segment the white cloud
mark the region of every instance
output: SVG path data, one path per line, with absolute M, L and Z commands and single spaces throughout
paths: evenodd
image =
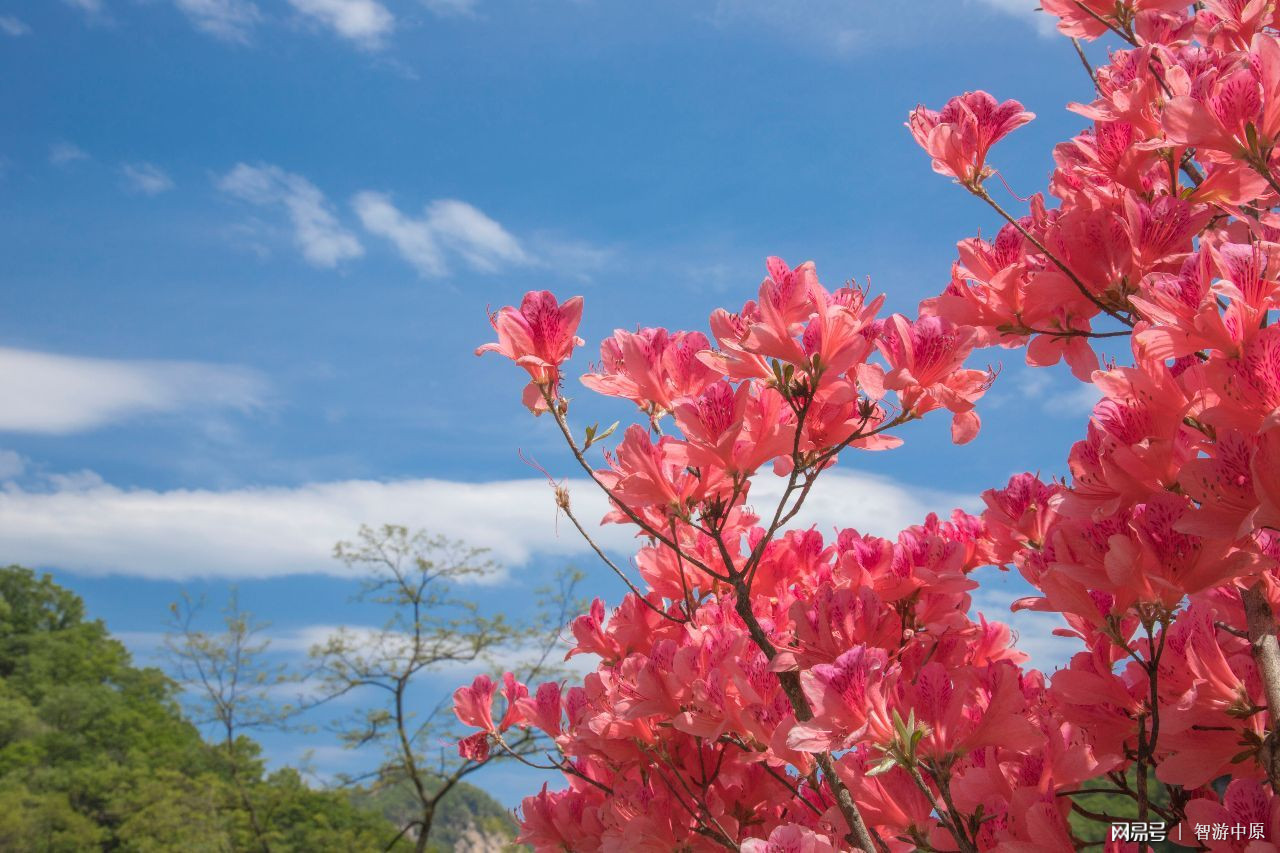
M 149 195 L 158 195 L 174 188 L 174 183 L 170 176 L 161 168 L 151 163 L 142 162 L 138 163 L 123 164 L 120 169 L 127 186 L 134 191 Z
M 468 264 L 478 270 L 489 272 L 496 271 L 500 265 L 525 263 L 527 259 L 517 240 L 498 223 L 473 206 L 460 201 L 447 199 L 433 202 L 426 209 L 426 223 L 438 236 L 441 242 L 461 255 Z
M 254 28 L 261 19 L 261 14 L 257 6 L 248 0 L 174 0 L 176 7 L 199 29 L 223 40 L 240 43 L 247 43 Z
M 45 491 L 9 488 L 0 492 L 0 550 L 12 561 L 97 575 L 114 573 L 164 579 L 203 577 L 258 578 L 301 573 L 347 574 L 348 570 L 330 557 L 335 541 L 352 538 L 360 524 L 396 523 L 443 533 L 492 550 L 494 558 L 509 566 L 523 564 L 535 555 L 590 558 L 588 548 L 565 519 L 558 519 L 551 489 L 544 479 L 467 483 L 431 479 L 392 481 L 339 481 L 291 487 L 258 487 L 224 491 L 123 489 L 90 479 L 82 482 L 62 482 Z M 930 510 L 945 512 L 960 501 L 954 495 L 904 486 L 877 476 L 831 472 L 820 481 L 799 524 L 815 524 L 826 534 L 839 525 L 891 536 L 904 526 L 920 522 Z M 604 548 L 624 556 L 636 548 L 632 530 L 620 525 L 594 526 L 607 508 L 597 489 L 584 482 L 570 482 L 575 512 Z M 768 477 L 754 495 L 757 508 L 782 489 L 782 483 Z
M 363 655 L 384 655 L 390 657 L 402 657 L 408 654 L 413 642 L 410 634 L 370 625 L 309 624 L 285 630 L 272 629 L 262 637 L 270 642 L 270 650 L 306 657 L 314 648 L 326 646 L 330 639 L 342 635 L 344 647 Z M 440 661 L 426 676 L 445 676 L 452 680 L 465 673 L 468 677 L 495 669 L 502 671 L 517 671 L 523 666 L 540 658 L 545 650 L 543 643 L 531 642 L 522 644 L 509 644 L 488 648 L 480 658 L 467 661 Z M 591 653 L 575 655 L 567 661 L 562 659 L 573 646 L 562 637 L 556 641 L 547 657 L 547 663 L 570 672 L 580 677 L 596 669 L 599 657 Z M 130 636 L 140 638 L 150 636 L 138 633 Z M 143 640 L 137 644 L 142 647 L 148 640 Z
M 1021 598 L 1039 594 L 1015 572 L 1003 572 L 993 567 L 983 567 L 970 576 L 981 585 L 971 593 L 973 600 L 970 616 L 975 619 L 980 611 L 989 621 L 998 621 L 1010 626 L 1015 635 L 1015 646 L 1030 655 L 1030 665 L 1048 674 L 1067 664 L 1074 653 L 1082 650 L 1082 643 L 1075 638 L 1055 636 L 1053 630 L 1069 627 L 1060 614 L 1020 610 L 1015 612 L 1010 610 L 1012 603 Z
M 366 49 L 377 49 L 382 45 L 383 39 L 394 29 L 395 19 L 389 10 L 376 0 L 289 0 L 290 4 L 301 13 L 316 20 L 335 31 L 340 36 L 355 42 Z
M 1020 19 L 1034 26 L 1038 33 L 1043 36 L 1053 36 L 1056 32 L 1056 18 L 1040 10 L 1038 0 L 977 0 L 977 2 L 992 9 Z
M 494 272 L 503 267 L 531 263 L 532 259 L 516 239 L 498 223 L 473 206 L 461 201 L 447 199 L 434 201 L 427 205 L 422 218 L 413 219 L 400 212 L 384 193 L 362 192 L 354 198 L 353 205 L 367 231 L 390 241 L 404 258 L 424 276 L 439 277 L 449 272 L 445 252 L 456 254 L 472 269 L 483 272 Z
M 316 267 L 333 268 L 343 261 L 361 256 L 364 250 L 357 237 L 340 224 L 324 194 L 303 176 L 287 172 L 277 166 L 266 164 L 254 166 L 240 163 L 215 183 L 221 191 L 254 205 L 266 207 L 283 206 L 287 212 L 293 227 L 295 240 L 306 260 Z
M 791 527 L 814 526 L 826 536 L 834 530 L 852 527 L 862 532 L 891 538 L 906 527 L 923 522 L 929 511 L 948 515 L 956 506 L 972 511 L 982 504 L 977 497 L 906 485 L 885 477 L 835 470 L 823 474 Z M 768 510 L 770 516 L 786 484 L 783 478 L 760 476 L 752 486 L 749 503 L 758 511 Z
M 12 37 L 19 37 L 30 34 L 32 31 L 29 25 L 16 17 L 15 16 L 0 16 L 0 32 Z
M 78 161 L 88 159 L 89 155 L 77 145 L 66 141 L 60 141 L 50 145 L 49 162 L 56 166 L 65 166 Z
M 245 410 L 261 405 L 267 383 L 257 374 L 244 368 L 195 362 L 114 360 L 70 356 L 0 347 L 0 398 L 6 402 L 0 409 L 0 431 L 65 434 L 94 428 L 143 414 L 168 413 L 189 409 L 229 408 Z

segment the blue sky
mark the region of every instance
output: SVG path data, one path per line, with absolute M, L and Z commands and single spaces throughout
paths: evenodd
M 377 614 L 348 604 L 354 581 L 327 554 L 363 522 L 420 525 L 491 547 L 509 568 L 509 591 L 475 588 L 493 607 L 522 599 L 567 560 L 591 571 L 587 589 L 615 602 L 620 594 L 556 520 L 546 485 L 515 455 L 520 447 L 557 475 L 572 473 L 546 422 L 533 422 L 518 404 L 521 379 L 510 365 L 471 354 L 490 334 L 484 313 L 535 287 L 585 296 L 588 353 L 616 326 L 702 328 L 712 307 L 737 307 L 757 289 L 766 255 L 815 260 L 826 283 L 865 277 L 902 312 L 945 285 L 956 241 L 997 224 L 970 197 L 933 172 L 902 126 L 909 108 L 977 87 L 1021 100 L 1040 117 L 998 148 L 994 162 L 1023 196 L 1044 187 L 1051 145 L 1082 126 L 1063 106 L 1090 93 L 1069 42 L 1046 36 L 1026 0 L 943 0 L 861 4 L 823 0 L 623 3 L 609 0 L 12 0 L 0 3 L 0 70 L 7 82 L 0 145 L 0 558 L 50 570 L 149 661 L 169 603 L 187 588 L 219 600 L 234 583 L 244 606 L 274 623 L 282 656 L 324 626 L 373 624 Z M 809 520 L 887 533 L 974 497 L 1020 469 L 1061 475 L 1067 444 L 1082 432 L 1090 402 L 1062 371 L 1027 371 L 1016 352 L 992 351 L 973 360 L 1003 367 L 981 410 L 985 430 L 971 446 L 951 448 L 944 419 L 907 429 L 901 451 L 848 457 Z M 291 761 L 309 747 L 322 774 L 366 764 L 322 734 L 266 737 L 272 761 Z M 535 787 L 527 776 L 498 770 L 479 780 L 508 804 Z M 628 404 L 579 396 L 578 422 L 628 417 Z M 1046 667 L 1060 655 L 1033 616 L 1014 621 Z M 980 604 L 1000 613 L 1019 585 L 1001 577 Z

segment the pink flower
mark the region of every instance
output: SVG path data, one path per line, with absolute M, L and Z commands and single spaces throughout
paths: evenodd
M 487 675 L 481 674 L 474 679 L 472 685 L 460 687 L 454 692 L 454 711 L 460 721 L 469 726 L 480 729 L 484 732 L 492 732 L 496 730 L 492 717 L 492 700 L 498 687 Z
M 1131 16 L 1137 12 L 1152 11 L 1182 12 L 1188 4 L 1181 0 L 1123 0 L 1119 3 L 1114 0 L 1042 0 L 1041 6 L 1043 11 L 1059 18 L 1058 30 L 1065 35 L 1078 38 L 1094 39 L 1108 32 L 1107 21 L 1114 23 L 1117 9 L 1123 9 L 1125 14 Z
M 933 159 L 933 167 L 936 172 L 954 177 L 962 184 L 975 186 L 992 173 L 984 164 L 990 148 L 1006 135 L 1035 118 L 1018 101 L 1010 100 L 999 103 L 985 91 L 975 91 L 954 97 L 938 112 L 919 105 L 911 114 L 907 124 L 915 139 Z
M 459 741 L 458 746 L 459 756 L 472 761 L 483 762 L 488 759 L 490 752 L 490 736 L 488 732 L 478 732 Z
M 790 748 L 810 752 L 846 748 L 866 731 L 868 720 L 868 693 L 876 688 L 872 685 L 884 677 L 887 659 L 883 650 L 857 646 L 843 653 L 832 664 L 820 664 L 801 674 L 801 681 L 813 707 L 815 717 L 809 722 L 796 725 L 788 735 L 787 742 Z
M 1235 157 L 1269 151 L 1280 134 L 1280 47 L 1273 36 L 1261 35 L 1255 39 L 1252 52 L 1241 56 L 1239 61 L 1221 68 L 1212 68 L 1195 82 L 1194 88 L 1171 99 L 1163 111 L 1163 129 L 1170 140 L 1182 144 L 1208 149 Z
M 1280 840 L 1280 802 L 1262 782 L 1252 779 L 1237 778 L 1229 783 L 1220 804 L 1214 794 L 1193 799 L 1186 805 L 1186 819 L 1180 829 L 1187 840 L 1196 839 L 1196 826 L 1209 827 L 1210 831 L 1203 843 L 1212 853 L 1236 853 L 1247 850 L 1251 853 L 1274 853 Z M 1211 830 L 1217 824 L 1232 827 L 1241 826 L 1247 831 L 1257 824 L 1262 824 L 1264 839 L 1251 841 L 1247 834 L 1240 839 L 1229 831 L 1224 839 L 1215 837 Z
M 700 395 L 681 399 L 675 407 L 675 419 L 687 441 L 687 462 L 692 466 L 708 470 L 722 469 L 729 474 L 751 473 L 770 460 L 790 452 L 793 445 L 794 417 L 779 393 L 771 388 L 756 389 L 751 382 L 742 382 L 736 390 L 727 382 L 719 381 L 709 386 Z
M 720 378 L 720 374 L 699 359 L 699 354 L 711 349 L 707 338 L 701 332 L 678 332 L 671 334 L 660 328 L 645 328 L 633 333 L 618 330 L 601 344 L 601 362 L 597 371 L 583 376 L 582 383 L 598 393 L 629 399 L 654 416 L 669 412 L 678 398 L 699 393 L 709 384 Z
M 609 487 L 615 500 L 634 510 L 652 509 L 658 513 L 659 527 L 665 529 L 667 514 L 685 512 L 708 494 L 716 492 L 725 482 L 724 471 L 714 467 L 703 476 L 696 476 L 688 471 L 689 457 L 687 445 L 671 436 L 663 436 L 655 443 L 644 428 L 634 423 L 627 429 L 615 455 L 607 456 L 609 468 L 598 471 L 597 476 Z M 630 520 L 620 509 L 609 515 L 609 519 L 624 522 Z
M 1019 549 L 1030 545 L 1037 548 L 1047 541 L 1049 527 L 1054 517 L 1053 499 L 1060 489 L 1044 483 L 1032 474 L 1026 473 L 1013 476 L 1005 488 L 988 490 L 981 495 L 988 508 L 983 514 L 991 550 L 991 559 L 998 564 L 1010 563 Z
M 503 676 L 503 694 L 506 701 L 506 710 L 498 726 L 499 730 L 505 731 L 512 726 L 522 723 L 523 701 L 528 697 L 529 693 L 527 686 L 517 680 L 511 672 L 505 672 Z
M 793 824 L 776 827 L 766 840 L 755 838 L 746 840 L 739 848 L 742 853 L 834 853 L 837 849 L 828 838 L 822 836 L 807 828 Z
M 525 295 L 519 308 L 508 306 L 491 315 L 490 322 L 498 334 L 499 341 L 476 348 L 477 355 L 492 351 L 511 359 L 528 371 L 532 379 L 524 394 L 523 401 L 534 413 L 547 410 L 544 392 L 556 396 L 560 376 L 559 367 L 572 356 L 574 347 L 583 345 L 584 341 L 575 334 L 581 318 L 583 299 L 575 296 L 560 305 L 550 291 L 531 291 Z
M 520 716 L 552 737 L 560 736 L 562 729 L 562 697 L 561 684 L 554 682 L 546 682 L 539 686 L 532 700 L 526 696 L 518 700 Z
M 920 415 L 942 406 L 953 412 L 952 436 L 956 444 L 966 443 L 976 436 L 981 422 L 973 410 L 976 400 L 984 394 L 992 378 L 988 372 L 962 368 L 963 362 L 974 347 L 977 332 L 970 327 L 957 326 L 939 317 L 923 317 L 913 322 L 901 315 L 895 315 L 886 322 L 877 344 L 892 369 L 880 379 L 872 370 L 860 371 L 859 380 L 879 379 L 883 388 L 897 392 L 904 410 Z
M 1269 424 L 1258 440 L 1258 447 L 1252 459 L 1251 468 L 1254 489 L 1259 497 L 1261 502 L 1253 521 L 1256 526 L 1280 531 L 1280 420 L 1274 415 L 1268 420 Z

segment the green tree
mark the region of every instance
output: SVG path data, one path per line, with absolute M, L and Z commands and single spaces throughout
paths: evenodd
M 266 853 L 272 850 L 252 789 L 261 769 L 247 766 L 252 760 L 242 734 L 247 730 L 280 727 L 287 719 L 290 711 L 275 704 L 270 691 L 292 679 L 284 666 L 268 663 L 266 656 L 270 643 L 264 634 L 269 624 L 255 620 L 252 614 L 241 610 L 237 590 L 232 590 L 222 611 L 223 631 L 211 632 L 197 628 L 198 617 L 204 606 L 203 599 L 193 601 L 187 594 L 170 606 L 171 619 L 164 643 L 171 670 L 185 690 L 197 725 L 215 727 L 219 734 L 221 756 L 225 762 L 227 775 L 245 812 L 258 847 Z
M 82 601 L 71 592 L 23 567 L 0 568 L 0 849 L 44 853 L 59 851 L 235 851 L 262 848 L 231 780 L 221 746 L 208 745 L 178 704 L 178 686 L 158 669 L 133 667 L 126 648 L 110 636 L 100 621 L 86 620 Z M 313 790 L 302 784 L 296 772 L 280 771 L 264 778 L 256 742 L 238 735 L 239 774 L 261 810 L 263 836 L 274 851 L 342 851 L 382 849 L 393 827 L 380 813 L 355 804 L 347 792 Z

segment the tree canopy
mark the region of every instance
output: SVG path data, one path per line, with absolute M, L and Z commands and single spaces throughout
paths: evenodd
M 52 580 L 16 565 L 0 569 L 0 849 L 32 851 L 234 851 L 238 850 L 313 851 L 383 850 L 399 830 L 398 815 L 385 796 L 362 790 L 319 790 L 307 785 L 297 770 L 288 767 L 267 773 L 258 743 L 241 734 L 229 759 L 224 744 L 210 745 L 179 707 L 179 686 L 159 669 L 135 666 L 125 646 L 111 636 L 101 621 L 87 619 L 82 599 Z M 485 834 L 511 837 L 511 823 L 500 807 L 478 789 L 468 786 L 451 797 L 450 811 L 464 810 L 445 822 L 450 845 L 466 826 L 469 812 Z M 261 822 L 261 833 L 253 829 L 235 779 L 248 785 Z

